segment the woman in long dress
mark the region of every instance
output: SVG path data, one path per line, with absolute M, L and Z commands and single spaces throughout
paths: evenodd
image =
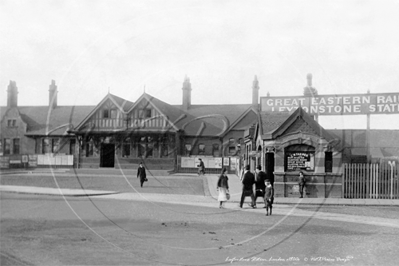
M 219 192 L 218 196 L 218 200 L 220 203 L 220 204 L 219 208 L 223 208 L 223 203 L 227 201 L 227 195 L 229 187 L 228 184 L 228 178 L 226 174 L 227 170 L 228 169 L 224 168 L 223 169 L 217 183 L 217 189 Z

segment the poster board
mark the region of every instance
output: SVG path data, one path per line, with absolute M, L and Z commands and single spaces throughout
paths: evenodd
M 204 164 L 205 168 L 216 169 L 221 169 L 222 167 L 222 158 L 220 157 L 209 157 L 200 156 L 196 157 L 181 157 L 181 167 L 184 168 L 197 168 L 200 162 L 199 159 L 201 158 Z
M 230 164 L 230 158 L 228 157 L 224 157 L 223 160 L 223 165 L 225 166 L 229 166 Z
M 286 165 L 287 171 L 293 171 L 301 169 L 310 170 L 314 170 L 314 153 L 306 152 L 288 152 L 286 156 Z
M 37 167 L 38 163 L 38 156 L 36 155 L 28 155 L 28 159 L 29 159 L 28 163 L 30 167 Z
M 9 156 L 0 156 L 0 168 L 9 168 Z

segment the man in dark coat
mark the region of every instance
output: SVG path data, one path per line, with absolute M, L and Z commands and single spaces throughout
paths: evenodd
M 255 199 L 255 197 L 253 191 L 253 186 L 255 183 L 255 177 L 249 170 L 250 168 L 248 164 L 245 169 L 245 171 L 242 182 L 243 186 L 242 187 L 242 192 L 240 204 L 240 208 L 242 208 L 243 202 L 244 204 L 245 197 L 250 196 L 252 201 L 251 206 L 252 208 L 256 208 Z
M 256 173 L 256 178 L 255 189 L 256 187 L 255 194 L 255 207 L 256 205 L 256 201 L 258 197 L 261 197 L 263 199 L 265 191 L 265 187 L 266 187 L 265 183 L 266 177 L 266 173 L 262 171 L 261 172 L 261 167 L 259 164 L 257 167 Z
M 137 178 L 141 177 L 140 178 L 140 184 L 142 188 L 143 186 L 144 181 L 145 183 L 146 177 L 146 172 L 142 162 L 140 162 L 139 167 L 137 173 Z
M 198 168 L 198 175 L 201 175 L 201 172 L 204 176 L 205 174 L 205 167 L 204 163 L 200 157 L 199 159 L 199 165 L 197 166 Z

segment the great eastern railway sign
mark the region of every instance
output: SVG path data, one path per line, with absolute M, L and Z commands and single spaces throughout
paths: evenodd
M 303 96 L 271 97 L 261 97 L 261 111 L 266 112 L 279 112 L 292 111 L 300 106 L 307 112 L 311 114 L 324 115 L 353 115 L 376 114 L 399 114 L 399 93 L 380 93 L 376 94 L 356 94 L 328 95 L 318 95 L 313 97 Z

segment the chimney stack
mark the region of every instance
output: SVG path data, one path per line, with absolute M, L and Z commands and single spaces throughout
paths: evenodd
M 49 107 L 51 107 L 53 109 L 57 107 L 57 93 L 58 95 L 57 87 L 54 80 L 52 80 L 50 85 L 49 88 Z
M 252 105 L 253 107 L 258 108 L 259 98 L 259 83 L 257 79 L 257 78 L 256 74 L 253 82 L 252 93 Z
M 307 75 L 307 87 L 304 88 L 304 96 L 313 97 L 318 95 L 318 94 L 317 90 L 313 87 L 312 86 L 312 74 L 310 73 L 308 74 Z
M 189 79 L 186 75 L 184 82 L 183 83 L 183 89 L 182 87 L 183 93 L 183 102 L 182 100 L 183 109 L 187 111 L 190 108 L 191 104 L 191 84 Z
M 7 103 L 7 107 L 11 108 L 12 107 L 17 107 L 18 105 L 18 89 L 15 81 L 10 81 L 7 92 L 8 92 Z

